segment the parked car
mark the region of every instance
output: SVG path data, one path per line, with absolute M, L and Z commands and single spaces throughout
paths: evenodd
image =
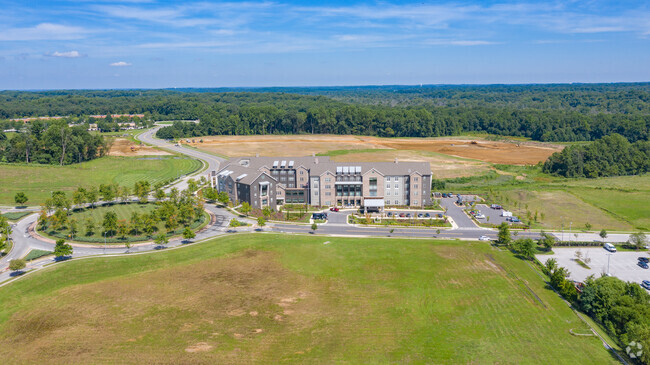
M 491 207 L 493 209 L 499 210 L 503 208 L 500 205 L 496 204 L 492 204 Z
M 648 269 L 649 268 L 648 263 L 641 261 L 640 261 L 636 264 L 639 266 L 644 269 Z
M 649 290 L 650 290 L 650 280 L 643 280 L 641 286 L 646 289 Z
M 418 213 L 417 217 L 418 216 L 420 218 L 424 217 L 423 216 L 423 213 Z
M 331 206 L 330 211 L 337 212 L 339 211 L 339 208 L 337 207 L 332 207 Z
M 424 216 L 428 218 L 429 216 L 430 218 L 430 214 L 429 213 L 425 213 L 425 215 Z
M 650 263 L 650 259 L 646 257 L 638 257 L 638 260 L 646 263 Z
M 604 243 L 603 246 L 605 249 L 611 252 L 616 252 L 616 249 L 614 245 L 610 243 Z
M 392 217 L 393 215 L 393 213 L 391 212 L 387 212 L 387 217 Z
M 484 219 L 486 218 L 485 215 L 481 214 L 483 213 L 479 213 L 474 216 L 478 219 Z
M 435 215 L 439 218 L 443 218 L 443 214 L 442 213 L 438 213 Z
M 479 237 L 479 240 L 482 241 L 488 241 L 491 239 L 488 236 L 484 235 L 483 235 Z
M 445 198 L 449 197 L 448 196 L 447 193 L 442 193 L 442 197 Z
M 521 222 L 519 218 L 517 217 L 511 217 L 510 221 L 513 222 Z
M 399 217 L 405 217 L 405 213 L 401 213 L 400 212 Z
M 411 217 L 411 213 L 406 213 L 406 217 L 410 217 L 409 218 Z

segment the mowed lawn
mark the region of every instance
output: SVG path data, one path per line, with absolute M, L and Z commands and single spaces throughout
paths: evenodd
M 52 191 L 60 190 L 70 192 L 74 190 L 79 186 L 98 186 L 99 184 L 114 183 L 132 188 L 135 181 L 146 180 L 153 184 L 171 179 L 196 170 L 202 165 L 199 161 L 183 157 L 169 156 L 157 156 L 155 157 L 104 157 L 84 163 L 66 166 L 44 165 L 24 165 L 0 164 L 0 205 L 13 205 L 16 192 L 22 191 L 26 193 L 29 199 L 26 205 L 38 205 L 42 203 L 50 196 Z
M 650 230 L 650 190 L 646 191 L 624 191 L 588 188 L 576 188 L 570 189 L 571 193 L 577 196 L 583 200 L 604 210 L 613 216 L 628 223 L 636 229 L 645 230 Z
M 524 262 L 486 244 L 450 241 L 344 238 L 263 234 L 233 235 L 184 248 L 136 256 L 73 261 L 45 270 L 0 288 L 0 356 L 6 364 L 39 363 L 280 363 L 486 363 L 519 364 L 523 363 L 598 364 L 616 363 L 596 337 L 573 336 L 569 332 L 587 333 L 585 326 Z
M 604 211 L 601 205 L 584 201 L 581 194 L 575 194 L 585 188 L 571 189 L 567 191 L 555 189 L 531 190 L 515 189 L 501 192 L 502 196 L 507 196 L 510 202 L 506 207 L 525 220 L 529 210 L 533 216 L 538 211 L 538 223 L 534 224 L 534 228 L 553 229 L 560 229 L 563 225 L 565 230 L 569 230 L 569 221 L 575 230 L 585 229 L 585 223 L 592 224 L 592 229 L 623 230 L 633 230 L 632 225 Z M 514 206 L 514 202 L 519 202 L 519 208 Z M 545 219 L 540 218 L 542 212 Z M 601 190 L 599 194 L 605 194 Z

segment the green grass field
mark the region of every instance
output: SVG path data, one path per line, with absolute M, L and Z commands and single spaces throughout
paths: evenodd
M 511 364 L 534 363 L 575 363 L 616 364 L 597 338 L 570 335 L 570 330 L 584 334 L 588 329 L 526 263 L 486 244 L 448 241 L 369 239 L 259 234 L 230 236 L 186 248 L 136 256 L 71 261 L 24 278 L 0 289 L 0 355 L 6 364 L 50 362 L 67 363 L 341 363 L 494 363 Z
M 135 182 L 141 180 L 147 180 L 153 184 L 166 181 L 199 169 L 202 165 L 200 161 L 187 158 L 172 156 L 160 156 L 156 157 L 104 157 L 87 162 L 68 166 L 0 164 L 0 205 L 13 205 L 15 192 L 24 191 L 29 198 L 27 205 L 38 205 L 42 203 L 50 196 L 52 191 L 60 190 L 70 192 L 74 190 L 79 186 L 98 186 L 99 184 L 114 183 L 132 188 Z

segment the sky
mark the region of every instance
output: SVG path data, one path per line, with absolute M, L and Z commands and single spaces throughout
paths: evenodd
M 650 81 L 650 2 L 634 0 L 526 1 L 336 1 L 248 1 L 80 0 L 12 1 L 0 0 L 0 90 L 210 87 L 325 86 L 369 85 L 562 83 L 579 82 L 631 82 Z

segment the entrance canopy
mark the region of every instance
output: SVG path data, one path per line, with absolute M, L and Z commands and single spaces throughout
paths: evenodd
M 385 205 L 384 199 L 366 199 L 368 198 L 364 199 L 363 206 L 367 208 L 383 208 Z

